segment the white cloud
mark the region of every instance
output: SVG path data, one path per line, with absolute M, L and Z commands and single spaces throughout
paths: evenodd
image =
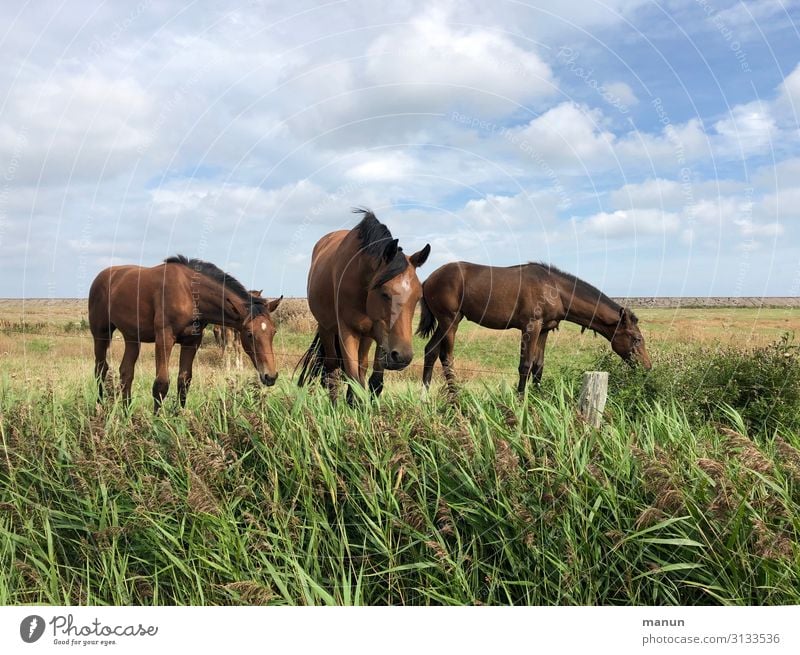
M 797 131 L 800 118 L 800 64 L 798 64 L 784 79 L 778 88 L 778 97 L 776 103 L 776 108 L 779 115 L 788 125 L 789 128 Z
M 50 181 L 54 179 L 95 180 L 104 175 L 113 175 L 130 166 L 131 160 L 138 157 L 137 149 L 146 144 L 149 125 L 153 118 L 155 103 L 153 98 L 137 80 L 129 76 L 109 77 L 90 67 L 86 72 L 61 75 L 27 80 L 17 87 L 0 119 L 0 155 L 8 156 L 21 135 L 26 141 L 16 178 L 18 182 Z
M 565 167 L 581 169 L 593 167 L 598 161 L 609 158 L 614 159 L 614 150 L 615 136 L 609 131 L 602 128 L 603 118 L 602 112 L 597 109 L 590 109 L 572 102 L 564 102 L 548 110 L 540 116 L 532 120 L 519 132 L 519 136 L 544 160 L 551 166 Z
M 605 88 L 612 98 L 617 99 L 624 105 L 629 107 L 638 104 L 638 99 L 629 85 L 623 82 L 613 82 L 605 85 Z
M 556 219 L 559 197 L 551 191 L 541 191 L 533 194 L 522 192 L 513 196 L 490 194 L 483 198 L 469 200 L 457 214 L 469 224 L 485 228 L 492 228 L 501 231 L 511 228 L 528 230 L 542 228 L 547 225 L 551 225 Z
M 727 117 L 716 122 L 713 127 L 720 138 L 718 149 L 721 153 L 744 156 L 752 154 L 767 152 L 773 148 L 773 143 L 778 134 L 776 123 L 768 107 L 761 101 L 757 101 L 734 107 Z
M 610 196 L 613 206 L 620 208 L 646 207 L 650 208 L 677 209 L 683 206 L 686 200 L 686 194 L 679 181 L 659 178 L 645 180 L 644 182 L 627 184 L 611 192 Z
M 581 220 L 572 219 L 576 222 L 578 228 L 593 236 L 614 239 L 636 239 L 637 237 L 668 234 L 676 232 L 681 224 L 678 214 L 651 209 L 637 209 L 635 210 L 619 210 L 612 212 L 600 212 Z
M 475 27 L 462 27 L 453 24 L 447 12 L 435 6 L 411 21 L 409 25 L 394 29 L 375 40 L 366 52 L 366 79 L 369 84 L 384 85 L 389 102 L 400 108 L 412 108 L 442 111 L 452 107 L 468 107 L 483 113 L 514 112 L 519 104 L 526 105 L 556 92 L 551 70 L 533 50 L 521 48 L 501 32 Z
M 558 0 L 492 5 L 471 0 L 397 3 L 246 3 L 232 11 L 200 5 L 190 11 L 170 0 L 129 9 L 40 6 L 0 10 L 12 27 L 0 47 L 0 285 L 12 295 L 27 257 L 26 291 L 41 295 L 64 284 L 74 296 L 76 253 L 89 269 L 114 258 L 152 263 L 177 250 L 206 257 L 235 270 L 250 266 L 253 281 L 283 274 L 294 293 L 302 292 L 308 252 L 322 233 L 353 224 L 351 205 L 369 205 L 411 246 L 436 238 L 434 261 L 447 253 L 505 265 L 559 250 L 562 260 L 617 249 L 628 257 L 632 242 L 674 254 L 673 242 L 691 238 L 693 249 L 724 246 L 732 254 L 742 241 L 796 249 L 800 201 L 797 135 L 800 94 L 800 65 L 758 103 L 747 98 L 731 108 L 709 88 L 698 101 L 699 117 L 683 104 L 679 84 L 636 58 L 639 51 L 618 27 L 627 19 L 645 34 L 652 25 L 652 11 L 635 12 L 642 0 L 612 0 L 602 3 Z M 585 88 L 571 101 L 572 76 L 555 81 L 549 63 L 564 44 L 582 51 L 594 78 L 630 108 L 630 123 Z M 644 91 L 660 93 L 675 119 L 668 128 L 657 127 Z M 696 81 L 686 59 L 661 50 L 691 89 Z M 763 2 L 751 9 L 767 30 L 778 17 L 775 5 Z M 614 43 L 626 72 L 590 42 Z M 751 158 L 770 154 L 785 161 L 753 172 Z M 494 126 L 483 128 L 453 120 L 452 111 L 467 114 Z M 723 85 L 736 83 L 711 57 L 707 59 Z M 765 77 L 754 67 L 752 82 L 761 90 Z M 733 25 L 741 8 L 723 16 Z M 688 184 L 679 175 L 683 167 L 691 168 Z M 757 56 L 748 42 L 747 55 L 753 64 Z M 37 233 L 37 246 L 27 242 L 29 232 Z M 728 45 L 713 31 L 716 47 Z
M 405 152 L 395 151 L 395 152 L 375 154 L 369 153 L 356 157 L 365 160 L 346 171 L 347 176 L 355 180 L 366 182 L 380 182 L 401 180 L 410 174 L 415 168 L 417 162 Z
M 736 2 L 730 6 L 719 10 L 716 15 L 717 19 L 735 30 L 735 39 L 742 40 L 748 38 L 763 38 L 764 30 L 773 29 L 780 25 L 792 25 L 792 20 L 788 10 L 787 4 L 791 4 L 792 0 L 751 0 L 747 2 Z
M 780 236 L 784 231 L 783 226 L 779 223 L 775 223 L 757 224 L 747 219 L 737 219 L 733 222 L 739 229 L 740 233 L 746 237 L 767 237 L 765 238 Z

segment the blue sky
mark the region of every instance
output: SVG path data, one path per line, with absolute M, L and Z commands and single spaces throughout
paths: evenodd
M 640 0 L 503 2 L 309 2 L 175 3 L 144 0 L 138 3 L 44 3 L 0 8 L 0 273 L 0 297 L 84 297 L 96 272 L 113 262 L 152 265 L 177 252 L 210 260 L 267 294 L 303 295 L 311 248 L 323 233 L 355 224 L 351 206 L 370 206 L 410 252 L 430 241 L 433 253 L 421 277 L 448 261 L 463 259 L 503 266 L 530 260 L 555 262 L 614 295 L 798 295 L 800 288 L 800 8 L 798 2 L 685 0 L 655 3 Z

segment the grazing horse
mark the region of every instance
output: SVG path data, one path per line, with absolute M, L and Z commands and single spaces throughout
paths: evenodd
M 432 273 L 423 285 L 422 316 L 417 332 L 424 337 L 431 337 L 425 348 L 423 384 L 429 386 L 436 357 L 440 359 L 448 385 L 454 384 L 453 353 L 456 332 L 462 317 L 491 329 L 519 329 L 522 334 L 520 354 L 518 391 L 522 393 L 531 374 L 537 384 L 541 380 L 547 336 L 564 319 L 600 334 L 610 341 L 612 349 L 629 364 L 638 360 L 649 371 L 651 364 L 636 316 L 585 281 L 547 264 L 532 263 L 508 267 L 493 267 L 464 262 L 456 262 L 444 265 Z
M 103 394 L 103 384 L 108 371 L 107 352 L 114 331 L 118 329 L 124 337 L 125 349 L 120 368 L 122 392 L 125 403 L 129 405 L 135 364 L 142 342 L 155 343 L 156 377 L 153 387 L 154 407 L 157 413 L 169 388 L 169 359 L 174 344 L 181 344 L 178 383 L 179 400 L 183 408 L 192 377 L 192 364 L 201 342 L 204 329 L 208 323 L 231 326 L 239 333 L 242 345 L 258 372 L 262 383 L 268 386 L 274 385 L 277 375 L 272 345 L 275 329 L 270 315 L 277 307 L 282 297 L 270 302 L 265 299 L 253 296 L 236 280 L 211 263 L 178 255 L 167 259 L 162 264 L 149 268 L 132 265 L 112 266 L 100 272 L 91 285 L 89 296 L 89 322 L 95 348 L 95 371 L 101 399 Z
M 308 279 L 308 305 L 318 324 L 316 336 L 300 363 L 299 385 L 303 386 L 311 377 L 320 376 L 334 401 L 336 397 L 336 371 L 342 367 L 348 378 L 364 386 L 370 351 L 373 341 L 377 343 L 369 389 L 378 395 L 383 388 L 383 370 L 402 370 L 412 361 L 413 314 L 422 292 L 416 271 L 429 258 L 430 245 L 409 257 L 405 254 L 386 226 L 379 222 L 372 212 L 364 209 L 354 209 L 364 217 L 354 229 L 333 232 L 321 238 L 314 247 Z M 352 389 L 348 389 L 348 400 L 352 400 Z

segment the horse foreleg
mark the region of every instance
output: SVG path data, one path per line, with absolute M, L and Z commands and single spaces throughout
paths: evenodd
M 544 331 L 540 333 L 533 365 L 532 377 L 535 384 L 540 384 L 542 379 L 544 360 L 544 356 L 547 338 L 549 331 Z
M 383 352 L 380 345 L 376 345 L 376 349 L 373 364 L 373 372 L 369 379 L 368 384 L 370 391 L 377 396 L 381 395 L 383 388 L 383 380 L 384 376 L 383 361 Z
M 235 353 L 235 359 L 236 369 L 240 372 L 243 368 L 243 346 L 242 348 L 239 332 L 231 330 L 231 339 L 230 339 L 232 347 Z
M 359 377 L 359 355 L 361 336 L 345 328 L 341 330 L 339 335 L 342 360 L 342 365 L 346 376 L 351 384 L 354 382 L 360 382 Z M 353 391 L 350 386 L 347 393 L 348 403 L 352 404 L 354 399 Z
M 177 383 L 180 406 L 185 408 L 187 395 L 192 379 L 192 374 L 193 362 L 200 344 L 199 342 L 188 342 L 181 345 L 179 364 L 179 370 Z
M 126 340 L 124 354 L 119 368 L 121 389 L 124 403 L 126 408 L 130 406 L 131 396 L 131 392 L 134 375 L 135 364 L 138 358 L 140 351 L 140 343 L 137 341 L 130 341 Z
M 527 381 L 532 369 L 535 356 L 542 327 L 542 320 L 530 320 L 522 331 L 520 351 L 520 355 L 518 393 L 523 394 Z
M 156 371 L 156 377 L 153 385 L 152 392 L 154 400 L 154 412 L 156 413 L 160 410 L 163 400 L 166 396 L 169 388 L 169 360 L 175 341 L 174 337 L 171 332 L 165 329 L 157 333 L 155 347 Z
M 358 346 L 358 376 L 359 384 L 363 387 L 366 383 L 366 376 L 369 366 L 369 355 L 373 340 L 370 336 L 362 336 Z

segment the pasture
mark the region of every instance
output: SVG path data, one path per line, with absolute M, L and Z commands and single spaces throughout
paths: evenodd
M 800 329 L 800 309 L 637 309 L 654 367 L 648 376 L 617 364 L 606 341 L 565 322 L 549 341 L 542 386 L 520 399 L 515 392 L 519 332 L 494 332 L 463 322 L 456 341 L 455 370 L 462 385 L 454 402 L 444 392 L 438 363 L 430 393 L 423 395 L 420 382 L 423 340 L 414 338 L 415 361 L 405 371 L 388 373 L 381 400 L 332 406 L 319 386 L 297 389 L 291 371 L 311 341 L 314 329 L 303 300 L 286 299 L 277 312 L 276 351 L 280 376 L 275 387 L 262 389 L 248 360 L 241 371 L 224 366 L 209 332 L 198 358 L 186 410 L 178 411 L 174 378 L 161 416 L 152 415 L 153 346 L 143 345 L 129 416 L 118 401 L 96 406 L 92 350 L 84 301 L 28 301 L 0 302 L 0 603 L 105 604 L 800 604 L 800 401 L 800 359 L 795 343 L 780 337 Z M 611 369 L 611 395 L 601 430 L 589 430 L 573 412 L 582 370 Z M 115 338 L 111 356 L 112 371 L 120 363 L 121 342 Z

